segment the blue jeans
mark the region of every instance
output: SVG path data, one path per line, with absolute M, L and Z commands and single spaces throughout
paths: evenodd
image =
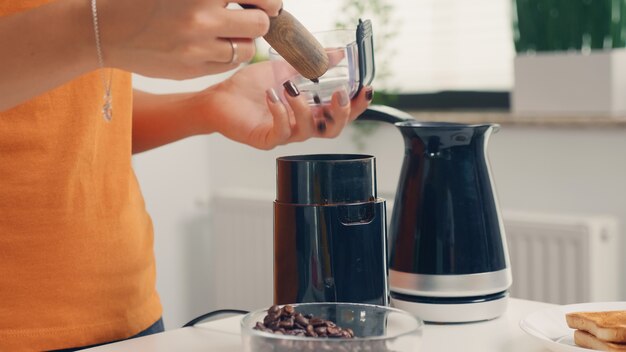
M 72 348 L 59 350 L 49 351 L 50 352 L 69 352 L 78 351 L 84 349 L 100 346 L 115 342 L 126 340 L 138 337 L 145 336 L 153 334 L 163 332 L 164 328 L 162 317 L 159 320 L 145 330 L 137 334 L 126 339 L 116 341 L 112 341 L 107 343 L 87 346 L 79 347 Z

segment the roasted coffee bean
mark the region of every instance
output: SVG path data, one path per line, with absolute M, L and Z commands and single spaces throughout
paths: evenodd
M 283 328 L 288 328 L 290 329 L 294 327 L 294 320 L 293 318 L 289 318 L 285 320 L 279 322 L 279 326 Z
M 272 305 L 268 310 L 268 314 L 273 314 L 271 315 L 280 314 L 281 310 L 280 306 L 276 305 Z
M 311 325 L 307 325 L 306 330 L 307 335 L 310 336 L 317 336 L 317 335 L 314 330 L 314 327 Z
M 341 336 L 341 329 L 337 327 L 333 326 L 331 326 L 327 328 L 327 332 L 329 336 L 336 337 Z
M 294 307 L 290 305 L 285 305 L 283 308 L 283 314 L 289 316 L 290 316 L 294 315 L 295 311 Z
M 320 318 L 314 317 L 310 319 L 309 318 L 309 323 L 315 327 L 323 325 L 325 326 L 326 324 L 326 320 Z
M 296 314 L 295 319 L 295 321 L 296 323 L 305 327 L 308 325 L 309 325 L 309 319 L 300 314 Z
M 266 327 L 272 330 L 278 330 L 280 328 L 279 323 L 278 321 L 273 321 L 268 324 L 266 324 Z
M 279 320 L 274 316 L 269 314 L 265 316 L 263 320 L 263 324 L 267 325 L 266 326 L 272 322 Z
M 324 326 L 320 326 L 315 328 L 315 332 L 320 336 L 326 336 L 327 334 L 327 328 Z
M 330 338 L 354 338 L 354 332 L 350 329 L 344 329 L 338 326 L 334 322 L 308 314 L 304 315 L 297 312 L 293 306 L 289 305 L 281 306 L 273 306 L 269 308 L 267 313 L 262 322 L 257 322 L 254 329 L 266 332 L 282 335 L 300 336 Z

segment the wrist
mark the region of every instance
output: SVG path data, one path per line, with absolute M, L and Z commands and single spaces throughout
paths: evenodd
M 216 128 L 218 124 L 216 123 L 220 118 L 221 113 L 220 113 L 218 97 L 219 87 L 220 83 L 219 83 L 200 92 L 191 95 L 188 100 L 188 113 L 190 126 L 197 135 L 218 132 Z
M 123 26 L 119 19 L 126 16 L 125 9 L 115 9 L 116 1 L 100 0 L 96 0 L 96 13 L 98 24 L 99 39 L 101 52 L 104 67 L 123 68 L 123 64 L 119 62 L 119 56 L 116 52 L 116 44 L 120 43 L 121 39 L 118 32 L 124 28 L 118 28 Z M 92 6 L 93 0 L 88 0 L 90 7 L 90 11 L 93 11 Z M 96 52 L 96 40 L 94 34 L 94 52 Z M 92 34 L 96 31 L 92 28 Z M 92 18 L 93 21 L 93 13 Z
M 179 134 L 186 137 L 214 133 L 213 125 L 215 112 L 211 107 L 213 106 L 211 102 L 213 94 L 209 92 L 213 88 L 209 88 L 199 93 L 183 93 L 167 95 L 153 95 L 150 106 L 153 111 L 153 116 L 170 116 L 179 121 L 176 124 Z
M 116 7 L 118 3 L 124 4 L 125 2 L 102 0 L 86 0 L 89 8 L 89 16 L 91 23 L 91 47 L 92 55 L 95 59 L 98 67 L 119 68 L 123 69 L 124 65 L 119 62 L 119 56 L 116 52 L 116 44 L 120 43 L 121 39 L 118 32 L 124 28 L 117 28 L 121 26 L 120 19 L 126 17 L 125 9 Z
M 96 48 L 96 42 L 94 33 L 93 20 L 90 1 L 78 0 L 74 0 L 65 2 L 68 6 L 68 13 L 70 20 L 66 22 L 64 29 L 67 33 L 67 36 L 61 36 L 61 38 L 73 38 L 74 46 L 72 49 L 77 60 L 77 64 L 81 71 L 87 72 L 95 70 L 99 68 L 98 59 Z M 77 31 L 77 26 L 83 29 Z
M 130 50 L 138 45 L 143 45 L 141 38 L 138 38 L 146 28 L 144 28 L 159 5 L 157 1 L 130 1 L 108 0 L 97 0 L 97 12 L 100 30 L 100 40 L 102 49 L 104 64 L 107 67 L 112 67 L 135 72 L 138 59 L 139 50 Z
M 196 135 L 210 133 L 206 121 L 203 106 L 200 94 L 196 93 L 186 93 L 163 95 L 157 95 L 135 90 L 133 100 L 133 153 L 141 152 L 185 138 Z

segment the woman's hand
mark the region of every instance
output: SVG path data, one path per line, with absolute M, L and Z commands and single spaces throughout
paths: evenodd
M 287 143 L 303 141 L 312 137 L 332 138 L 337 136 L 349 122 L 355 119 L 366 109 L 372 97 L 372 87 L 365 87 L 359 95 L 350 100 L 346 91 L 338 91 L 333 94 L 330 104 L 320 107 L 311 108 L 302 96 L 293 97 L 284 93 L 286 104 L 281 101 L 274 90 L 275 80 L 271 62 L 263 62 L 244 67 L 227 80 L 196 95 L 193 99 L 193 108 L 191 112 L 203 133 L 218 132 L 235 141 L 247 144 L 253 147 L 266 150 Z
M 276 16 L 281 8 L 282 0 L 245 0 L 245 4 L 254 5 L 259 9 L 227 9 L 228 0 L 136 0 L 130 1 L 98 0 L 99 23 L 105 64 L 147 76 L 165 78 L 184 79 L 228 71 L 251 59 L 255 53 L 254 39 L 265 35 L 269 27 L 269 16 Z M 232 63 L 233 53 L 231 42 L 237 45 L 237 61 Z

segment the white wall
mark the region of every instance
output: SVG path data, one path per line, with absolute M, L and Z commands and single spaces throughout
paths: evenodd
M 206 138 L 193 138 L 135 156 L 134 165 L 148 209 L 153 221 L 155 236 L 155 252 L 157 263 L 157 286 L 164 308 L 164 320 L 167 328 L 179 327 L 187 321 L 200 313 L 202 307 L 207 307 L 205 300 L 198 299 L 198 295 L 210 296 L 210 278 L 203 274 L 203 268 L 209 267 L 207 257 L 202 254 L 210 248 L 206 241 L 209 235 L 208 208 L 202 204 L 208 197 L 208 181 L 209 177 L 207 154 L 208 146 Z
M 147 209 L 153 221 L 155 236 L 155 252 L 157 263 L 157 286 L 164 309 L 163 315 L 166 329 L 179 327 L 196 316 L 211 310 L 211 278 L 205 274 L 209 267 L 207 254 L 210 249 L 208 202 L 209 196 L 209 153 L 208 136 L 190 138 L 133 156 L 133 163 L 146 203 Z M 229 76 L 225 75 L 178 82 L 174 81 L 150 79 L 139 76 L 133 76 L 135 88 L 154 93 L 162 93 L 192 91 L 200 90 Z

